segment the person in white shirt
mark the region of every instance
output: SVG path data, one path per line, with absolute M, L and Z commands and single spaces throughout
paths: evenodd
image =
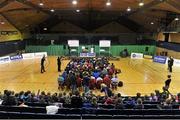
M 103 83 L 103 79 L 100 77 L 99 76 L 96 80 L 96 87 L 97 89 L 101 89 L 101 84 Z
M 52 105 L 46 106 L 46 110 L 47 114 L 49 114 L 53 115 L 59 112 L 58 111 L 58 110 L 61 106 L 62 108 L 62 103 L 55 103 Z
M 116 74 L 111 80 L 112 89 L 117 89 L 118 83 L 119 79 L 118 81 L 118 78 Z

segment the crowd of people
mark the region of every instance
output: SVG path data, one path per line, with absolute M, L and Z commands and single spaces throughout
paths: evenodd
M 90 90 L 98 89 L 105 93 L 107 96 L 111 96 L 112 92 L 113 89 L 117 89 L 119 81 L 117 75 L 117 74 L 121 72 L 120 70 L 116 69 L 113 63 L 111 64 L 109 63 L 107 58 L 103 57 L 105 58 L 75 58 L 70 61 L 62 74 L 58 77 L 59 89 L 64 89 L 71 90 L 73 94 L 76 90 L 83 91 L 86 93 Z
M 59 93 L 55 93 L 51 94 L 50 92 L 47 93 L 39 90 L 37 94 L 30 91 L 15 93 L 14 91 L 4 90 L 3 94 L 0 93 L 0 104 L 10 106 L 14 106 L 28 107 L 28 103 L 36 103 L 47 104 L 49 109 L 54 109 L 53 105 L 61 104 L 61 107 L 67 107 L 68 105 L 72 108 L 98 108 L 102 105 L 113 105 L 115 109 L 144 109 L 144 101 L 153 102 L 157 102 L 158 104 L 157 108 L 167 109 L 171 109 L 174 104 L 180 104 L 180 93 L 176 95 L 172 95 L 168 90 L 170 85 L 171 79 L 171 75 L 168 75 L 168 79 L 165 82 L 165 86 L 161 89 L 164 91 L 155 90 L 155 92 L 149 95 L 141 96 L 141 93 L 137 93 L 135 97 L 123 97 L 120 93 L 116 94 L 113 93 L 113 90 L 116 90 L 119 84 L 119 80 L 117 74 L 121 73 L 121 70 L 116 69 L 113 63 L 109 63 L 107 58 L 75 58 L 70 61 L 65 69 L 62 74 L 58 78 L 59 89 L 61 89 Z M 96 95 L 92 92 L 97 89 L 105 93 L 104 96 Z M 65 88 L 66 89 L 71 92 L 62 92 Z M 62 71 L 60 67 L 58 67 L 58 71 Z M 57 106 L 56 113 L 59 108 Z
M 52 105 L 56 103 L 61 103 L 63 108 L 64 107 L 68 105 L 72 108 L 99 108 L 100 103 L 101 104 L 108 105 L 114 105 L 115 110 L 116 109 L 133 109 L 131 108 L 138 109 L 143 109 L 144 107 L 143 102 L 147 101 L 152 102 L 159 102 L 159 107 L 162 108 L 168 109 L 172 109 L 172 105 L 175 104 L 180 103 L 180 93 L 176 95 L 172 95 L 167 92 L 163 86 L 163 92 L 161 92 L 157 90 L 149 95 L 141 96 L 141 93 L 136 93 L 138 94 L 134 97 L 127 97 L 121 96 L 121 94 L 120 93 L 116 94 L 112 94 L 112 97 L 95 95 L 91 89 L 89 92 L 80 94 L 79 90 L 74 92 L 74 93 L 71 92 L 67 94 L 66 92 L 61 93 L 55 93 L 51 94 L 50 92 L 46 93 L 43 91 L 36 94 L 30 91 L 25 91 L 27 92 L 22 91 L 18 93 L 13 92 L 15 91 L 4 90 L 4 94 L 0 94 L 0 100 L 2 105 L 15 106 L 28 107 L 28 103 L 37 103 Z

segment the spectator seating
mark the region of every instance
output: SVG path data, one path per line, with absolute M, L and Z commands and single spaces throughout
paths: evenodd
M 75 108 L 63 108 L 59 109 L 57 114 L 55 115 L 47 115 L 46 112 L 46 108 L 44 107 L 29 107 L 5 106 L 1 105 L 0 108 L 0 118 L 5 118 L 3 119 L 10 118 L 16 119 L 21 118 L 25 118 L 23 119 L 29 118 L 34 119 L 32 118 L 51 119 L 58 119 L 62 118 L 69 119 L 82 119 L 80 118 L 87 119 L 111 119 L 133 118 L 139 119 L 142 118 L 151 118 L 151 119 L 155 118 L 159 118 L 163 119 L 164 118 L 175 119 L 175 118 L 179 119 L 180 117 L 180 110 L 178 109 L 163 109 L 161 110 L 157 108 L 155 109 L 106 109 L 102 108 L 98 109 L 92 108 L 93 109 Z

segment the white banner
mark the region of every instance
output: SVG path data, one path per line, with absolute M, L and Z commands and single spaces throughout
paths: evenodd
M 9 63 L 10 61 L 10 56 L 3 56 L 5 57 L 0 57 L 0 64 Z
M 109 40 L 100 40 L 99 42 L 99 46 L 102 47 L 111 47 L 111 41 Z
M 79 47 L 79 40 L 68 40 L 68 45 L 71 47 Z
M 143 54 L 141 53 L 131 53 L 131 59 L 143 59 Z
M 180 67 L 180 60 L 178 59 L 174 59 L 174 66 L 176 66 Z
M 38 53 L 34 53 L 34 58 L 41 58 L 45 55 L 46 58 L 47 56 L 47 52 L 36 52 Z
M 36 53 L 24 53 L 26 54 L 22 54 L 24 60 L 25 59 L 33 59 L 34 58 L 34 54 Z
M 7 56 L 0 57 L 0 64 L 8 63 L 12 61 L 19 60 L 33 59 L 36 58 L 41 58 L 45 55 L 46 58 L 47 56 L 47 52 L 38 52 L 36 53 L 25 53 L 21 55 L 17 55 Z

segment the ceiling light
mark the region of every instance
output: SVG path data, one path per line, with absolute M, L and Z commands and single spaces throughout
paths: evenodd
M 41 6 L 45 5 L 41 2 L 41 3 L 38 4 Z
M 56 10 L 52 9 L 49 11 L 53 12 Z
M 76 9 L 76 12 L 80 12 L 79 8 L 77 11 Z
M 177 17 L 173 20 L 178 21 L 180 19 Z
M 74 5 L 78 4 L 77 3 L 77 0 L 73 0 L 72 3 Z
M 111 4 L 110 0 L 109 0 L 106 2 L 106 6 L 110 6 Z
M 129 6 L 127 9 L 128 12 L 132 10 L 131 9 Z
M 151 22 L 151 25 L 154 25 L 154 22 Z
M 42 29 L 46 31 L 47 29 L 48 28 L 44 28 Z
M 139 4 L 139 6 L 144 6 L 144 2 L 142 0 Z

